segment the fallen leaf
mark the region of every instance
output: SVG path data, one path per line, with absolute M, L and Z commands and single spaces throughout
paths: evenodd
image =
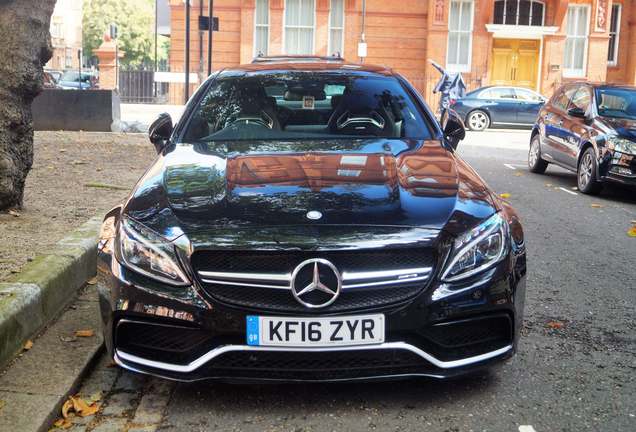
M 25 350 L 30 350 L 33 346 L 33 341 L 31 340 L 27 340 L 24 345 L 23 348 Z
M 68 429 L 73 426 L 73 424 L 70 420 L 63 418 L 62 419 L 58 419 L 54 424 L 55 427 L 62 429 Z
M 545 186 L 550 187 L 554 186 L 550 183 L 545 183 Z
M 67 343 L 71 342 L 75 342 L 76 340 L 76 338 L 75 337 L 61 336 L 60 335 L 60 340 L 63 342 Z
M 503 193 L 499 194 L 500 197 L 506 199 L 510 198 L 511 196 L 511 194 L 509 193 Z
M 514 176 L 519 177 L 523 176 L 523 173 L 518 171 L 517 170 L 514 174 Z
M 16 210 L 12 209 L 8 211 L 9 214 L 15 217 L 20 217 L 21 213 Z
M 636 237 L 636 224 L 629 229 L 627 233 L 629 237 Z
M 90 285 L 95 285 L 97 282 L 97 276 L 94 277 L 86 281 L 87 284 Z
M 73 402 L 71 398 L 70 398 L 63 404 L 62 409 L 62 415 L 63 419 L 67 419 L 69 415 L 69 411 L 73 408 Z
M 89 329 L 87 330 L 79 330 L 75 332 L 75 336 L 78 337 L 93 337 L 94 335 L 94 331 Z
M 593 208 L 603 208 L 603 205 L 595 203 L 592 203 L 591 206 Z
M 556 321 L 549 321 L 546 326 L 549 328 L 554 329 L 560 329 L 564 327 L 564 323 Z
M 0 409 L 1 411 L 4 407 L 6 403 L 4 400 L 0 400 Z
M 95 403 L 90 404 L 92 405 L 87 404 L 84 400 L 78 397 L 71 397 L 70 398 L 73 402 L 73 406 L 75 413 L 83 417 L 91 416 L 99 411 L 99 405 Z

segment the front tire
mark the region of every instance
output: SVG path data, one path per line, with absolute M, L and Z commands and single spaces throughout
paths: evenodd
M 588 147 L 579 160 L 577 171 L 577 186 L 580 191 L 585 194 L 596 195 L 602 190 L 602 184 L 598 181 L 597 172 L 597 163 L 594 148 Z
M 541 158 L 540 139 L 538 134 L 532 138 L 528 155 L 528 167 L 531 172 L 536 173 L 543 174 L 546 170 L 548 166 L 548 162 L 547 162 Z
M 490 126 L 490 120 L 489 116 L 485 112 L 480 110 L 477 110 L 470 113 L 467 118 L 467 123 L 471 131 L 482 131 L 486 129 Z

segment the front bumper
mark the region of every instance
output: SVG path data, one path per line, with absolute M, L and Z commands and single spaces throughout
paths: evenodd
M 178 288 L 164 286 L 128 270 L 107 254 L 100 251 L 98 265 L 100 305 L 108 354 L 121 366 L 129 370 L 181 381 L 212 379 L 227 381 L 297 381 L 314 382 L 391 379 L 422 376 L 440 378 L 450 378 L 475 371 L 511 357 L 515 352 L 522 318 L 525 294 L 525 252 L 513 252 L 497 266 L 459 285 L 442 283 L 435 278 L 414 298 L 406 302 L 369 310 L 349 311 L 332 315 L 354 315 L 372 312 L 384 314 L 386 323 L 385 343 L 350 347 L 316 348 L 291 348 L 253 347 L 246 344 L 246 316 L 268 312 L 230 306 L 212 300 L 197 286 Z M 289 314 L 269 313 L 276 316 Z

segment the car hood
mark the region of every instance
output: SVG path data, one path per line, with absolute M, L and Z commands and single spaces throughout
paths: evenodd
M 601 117 L 601 120 L 606 127 L 609 128 L 608 133 L 612 130 L 621 137 L 636 141 L 636 120 L 628 119 L 615 118 L 605 117 Z
M 460 233 L 496 212 L 497 200 L 482 180 L 464 161 L 435 141 L 372 139 L 287 142 L 225 142 L 174 145 L 162 154 L 139 182 L 125 206 L 124 212 L 168 239 L 214 230 L 255 230 L 286 226 L 381 226 L 422 228 Z M 311 221 L 306 214 L 311 211 L 321 212 L 321 219 Z

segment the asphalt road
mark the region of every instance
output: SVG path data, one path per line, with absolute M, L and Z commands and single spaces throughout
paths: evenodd
M 596 198 L 577 193 L 575 175 L 551 166 L 546 175 L 529 174 L 525 166 L 528 132 L 489 132 L 469 135 L 459 151 L 498 193 L 510 193 L 510 200 L 523 218 L 528 247 L 529 263 L 525 324 L 518 354 L 509 362 L 483 376 L 444 382 L 425 380 L 369 384 L 236 386 L 217 384 L 173 384 L 154 379 L 139 378 L 100 363 L 83 387 L 84 394 L 101 387 L 105 392 L 103 411 L 84 430 L 115 430 L 129 426 L 172 431 L 346 431 L 371 430 L 464 431 L 636 431 L 636 239 L 626 235 L 632 221 L 636 221 L 636 193 L 625 190 L 611 190 Z

